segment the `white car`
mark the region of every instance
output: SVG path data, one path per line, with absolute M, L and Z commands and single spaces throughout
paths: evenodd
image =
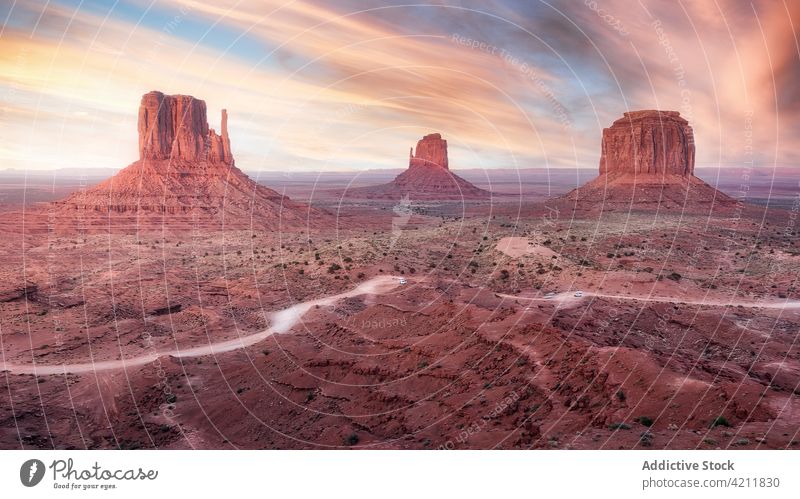
M 403 285 L 407 284 L 407 280 L 404 278 L 400 278 L 399 281 L 400 284 Z
M 545 298 L 548 299 L 550 299 L 556 296 L 556 293 L 554 292 L 549 292 L 545 294 Z
M 585 294 L 581 291 L 576 291 L 574 294 L 575 297 L 583 297 L 584 295 Z

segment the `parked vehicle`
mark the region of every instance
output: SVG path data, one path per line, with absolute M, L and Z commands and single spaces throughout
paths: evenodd
M 584 295 L 585 294 L 581 291 L 576 291 L 574 294 L 575 297 L 583 297 Z
M 407 280 L 404 278 L 400 278 L 399 281 L 400 284 L 403 285 L 407 284 Z

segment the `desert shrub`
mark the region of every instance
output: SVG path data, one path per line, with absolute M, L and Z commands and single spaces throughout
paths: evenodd
M 681 274 L 680 274 L 676 272 L 673 272 L 666 276 L 669 279 L 677 282 L 681 280 L 682 278 Z
M 342 267 L 339 265 L 335 263 L 332 263 L 328 268 L 328 273 L 334 273 L 341 269 Z
M 713 428 L 719 426 L 729 427 L 731 426 L 727 419 L 723 416 L 717 416 L 711 423 L 710 428 Z
M 354 445 L 358 444 L 359 440 L 360 440 L 358 435 L 356 433 L 352 433 L 345 439 L 345 443 L 350 446 L 354 446 Z
M 653 419 L 647 416 L 641 416 L 637 418 L 636 417 L 636 421 L 643 425 L 647 427 L 651 427 L 654 422 Z
M 616 430 L 628 430 L 631 428 L 628 424 L 621 422 L 617 423 L 614 423 L 610 425 L 609 424 L 609 429 L 613 431 Z

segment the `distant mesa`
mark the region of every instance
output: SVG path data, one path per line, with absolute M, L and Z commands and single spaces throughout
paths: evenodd
M 694 176 L 695 148 L 693 129 L 677 111 L 641 110 L 626 113 L 610 127 L 603 129 L 598 177 L 560 198 L 575 202 L 578 209 L 615 211 L 657 208 L 694 210 L 698 208 L 731 206 L 736 201 Z
M 455 174 L 449 168 L 447 141 L 438 133 L 432 133 L 425 136 L 417 142 L 416 149 L 412 148 L 409 154 L 409 168 L 399 175 L 390 183 L 350 189 L 343 193 L 343 197 L 362 199 L 395 199 L 408 198 L 412 200 L 477 200 L 490 199 L 493 193 L 479 188 Z
M 172 228 L 217 225 L 231 228 L 257 226 L 270 228 L 315 225 L 328 215 L 302 204 L 295 202 L 273 190 L 256 183 L 235 166 L 227 125 L 227 112 L 222 109 L 220 134 L 209 127 L 205 101 L 186 95 L 167 95 L 153 90 L 142 97 L 138 112 L 139 159 L 108 180 L 53 204 L 56 214 L 72 217 L 90 225 L 112 219 L 118 221 L 128 219 L 137 224 L 164 224 Z

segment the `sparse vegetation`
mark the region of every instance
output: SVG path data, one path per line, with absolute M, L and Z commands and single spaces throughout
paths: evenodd
M 712 422 L 710 426 L 710 428 L 714 428 L 718 426 L 730 427 L 731 425 L 728 421 L 724 416 L 717 416 Z
M 355 433 L 351 433 L 345 440 L 346 445 L 351 446 L 357 445 L 358 444 L 360 440 L 359 436 Z

